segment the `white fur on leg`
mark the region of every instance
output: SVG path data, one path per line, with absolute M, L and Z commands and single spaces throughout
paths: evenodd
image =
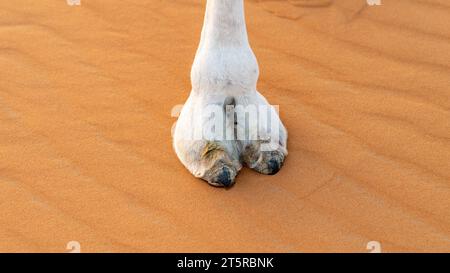
M 192 91 L 182 110 L 174 131 L 174 148 L 180 160 L 193 175 L 204 179 L 214 186 L 227 186 L 232 185 L 238 172 L 244 163 L 258 171 L 269 174 L 274 173 L 274 167 L 280 168 L 287 153 L 287 132 L 274 109 L 269 105 L 267 101 L 256 89 L 256 85 L 259 74 L 258 62 L 249 44 L 245 22 L 243 0 L 208 0 L 206 10 L 205 18 L 198 50 L 191 71 Z M 266 126 L 259 126 L 255 132 L 246 127 L 246 122 L 242 118 L 231 122 L 227 118 L 227 104 L 243 108 L 254 106 L 258 109 L 263 106 L 270 110 L 271 116 L 275 117 L 272 122 L 278 130 L 272 131 Z M 245 137 L 236 139 L 238 131 L 245 132 Z M 205 130 L 211 123 L 215 124 L 215 130 Z M 212 108 L 216 115 L 208 115 Z M 230 135 L 234 135 L 233 140 L 226 137 Z M 273 148 L 266 152 L 267 147 Z M 221 123 L 224 128 L 219 129 Z

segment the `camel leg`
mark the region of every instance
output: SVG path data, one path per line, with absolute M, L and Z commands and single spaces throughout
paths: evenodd
M 234 184 L 234 180 L 242 166 L 239 160 L 239 153 L 236 141 L 227 139 L 230 135 L 228 131 L 232 130 L 234 133 L 234 122 L 227 121 L 226 114 L 226 99 L 222 99 L 220 96 L 216 98 L 203 98 L 195 95 L 191 95 L 184 107 L 176 124 L 174 136 L 174 148 L 180 160 L 185 166 L 195 177 L 203 179 L 213 186 L 224 187 L 228 187 Z M 211 121 L 214 122 L 219 121 L 214 128 L 210 130 Z M 224 127 L 222 128 L 218 124 L 223 121 Z M 207 108 L 213 110 L 208 113 Z M 215 116 L 210 115 L 213 111 Z
M 288 153 L 287 150 L 287 132 L 276 111 L 258 91 L 255 96 L 250 98 L 246 103 L 248 105 L 258 105 L 258 117 L 267 114 L 268 118 L 263 122 L 261 119 L 253 117 L 252 120 L 258 120 L 256 131 L 257 132 L 256 136 L 252 136 L 252 134 L 248 134 L 247 139 L 239 141 L 242 145 L 241 160 L 250 168 L 260 173 L 270 175 L 276 174 L 281 168 Z M 243 120 L 238 118 L 238 127 L 242 126 Z M 244 126 L 248 127 L 248 123 Z

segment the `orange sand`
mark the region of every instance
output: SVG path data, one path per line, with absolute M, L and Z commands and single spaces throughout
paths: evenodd
M 259 90 L 274 104 L 280 105 L 281 116 L 289 131 L 289 157 L 282 171 L 275 176 L 265 176 L 244 169 L 238 177 L 236 186 L 229 190 L 213 188 L 191 176 L 172 152 L 170 130 L 176 119 L 170 115 L 173 106 L 184 102 L 190 90 L 189 71 L 199 39 L 205 3 L 199 0 L 81 0 L 81 6 L 68 6 L 65 0 L 16 0 L 0 2 L 0 252 L 64 252 L 68 241 L 80 241 L 83 252 L 205 252 L 209 251 L 304 252 L 366 252 L 367 241 L 380 241 L 383 251 L 450 251 L 450 5 L 447 0 L 382 0 L 383 5 L 370 7 L 362 0 L 313 0 L 245 1 L 251 43 L 259 61 L 261 72 Z

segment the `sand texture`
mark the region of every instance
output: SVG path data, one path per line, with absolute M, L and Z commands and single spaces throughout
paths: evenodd
M 250 42 L 258 58 L 261 72 L 258 88 L 272 104 L 280 105 L 280 114 L 289 132 L 289 156 L 283 169 L 275 176 L 263 176 L 247 169 L 241 172 L 234 187 L 228 190 L 214 188 L 191 176 L 172 151 L 171 128 L 176 119 L 171 113 L 174 106 L 184 103 L 190 91 L 190 68 L 198 44 L 204 11 L 204 0 L 81 0 L 81 6 L 68 6 L 65 0 L 0 0 L 0 252 L 64 252 L 68 241 L 79 241 L 83 252 L 249 252 L 367 252 L 367 241 L 380 241 L 383 251 L 450 251 L 450 3 L 446 0 L 382 0 L 382 6 L 368 6 L 364 0 L 245 0 Z

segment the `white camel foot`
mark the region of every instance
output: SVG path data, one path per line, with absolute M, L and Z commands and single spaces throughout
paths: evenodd
M 258 64 L 248 42 L 244 13 L 243 0 L 207 0 L 205 19 L 200 42 L 191 72 L 192 91 L 181 112 L 174 131 L 174 147 L 178 157 L 184 165 L 194 176 L 205 180 L 212 185 L 227 187 L 233 185 L 236 177 L 243 164 L 263 174 L 275 174 L 280 170 L 287 154 L 287 132 L 276 111 L 256 89 L 256 85 L 259 74 Z

